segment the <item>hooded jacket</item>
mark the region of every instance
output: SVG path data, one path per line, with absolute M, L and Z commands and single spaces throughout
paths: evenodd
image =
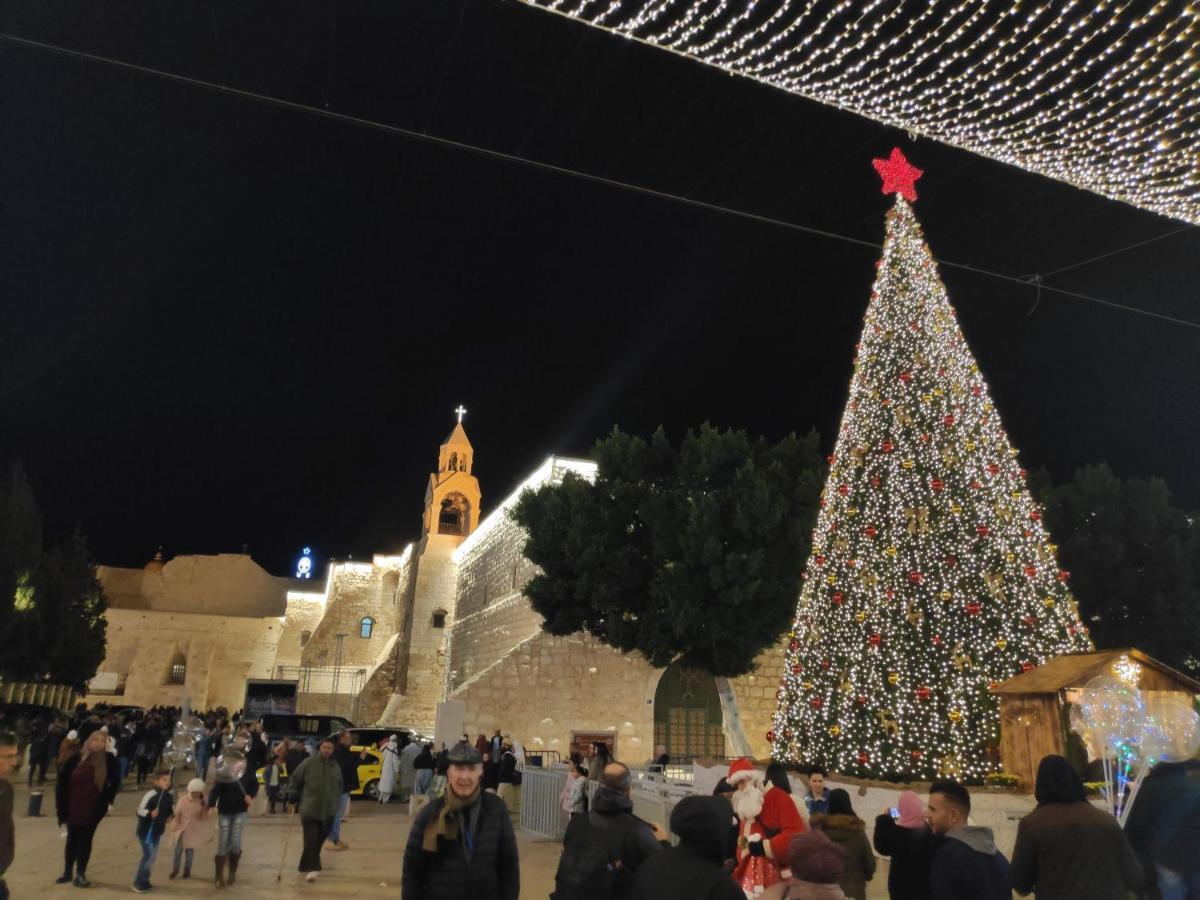
M 950 830 L 941 838 L 933 855 L 930 873 L 930 900 L 1011 900 L 1008 860 L 996 849 L 992 829 L 984 827 L 964 826 Z
M 1088 804 L 1082 781 L 1064 757 L 1047 755 L 1039 766 L 1035 790 L 1038 807 L 1019 822 L 1011 869 L 1012 886 L 1020 893 L 1061 900 L 1121 900 L 1140 888 L 1143 881 L 1141 867 L 1128 840 L 1113 816 Z
M 889 815 L 883 814 L 876 818 L 873 840 L 873 847 L 879 854 L 890 857 L 888 880 L 888 892 L 891 900 L 926 900 L 929 894 L 929 874 L 934 846 L 933 837 L 927 826 L 912 828 L 902 826 Z
M 630 896 L 634 900 L 744 900 L 744 893 L 724 869 L 725 850 L 732 814 L 731 804 L 725 798 L 709 796 L 689 796 L 680 801 L 672 812 L 670 823 L 672 832 L 679 837 L 679 845 L 651 855 L 638 873 Z
M 854 900 L 866 900 L 866 883 L 873 877 L 876 867 L 876 861 L 865 831 L 865 823 L 855 815 L 840 813 L 814 813 L 809 823 L 814 831 L 821 831 L 844 851 L 844 873 L 839 883 L 845 896 Z

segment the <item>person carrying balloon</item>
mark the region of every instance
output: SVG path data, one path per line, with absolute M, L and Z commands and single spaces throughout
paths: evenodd
M 220 888 L 234 884 L 242 852 L 243 835 L 249 808 L 258 790 L 258 786 L 254 771 L 248 767 L 245 750 L 234 743 L 224 749 L 217 759 L 215 783 L 209 794 L 208 807 L 216 809 L 218 816 L 218 845 L 215 857 L 215 885 Z M 228 863 L 228 877 L 226 878 L 226 863 Z
M 131 887 L 136 894 L 151 891 L 150 874 L 167 821 L 174 812 L 174 797 L 170 790 L 172 774 L 169 770 L 160 770 L 154 774 L 151 781 L 152 787 L 143 797 L 136 811 L 137 826 L 136 832 L 142 852 L 142 856 Z

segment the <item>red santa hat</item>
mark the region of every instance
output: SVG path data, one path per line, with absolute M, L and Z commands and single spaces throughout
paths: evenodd
M 738 759 L 731 763 L 726 778 L 727 783 L 731 786 L 736 786 L 739 782 L 747 779 L 756 778 L 757 774 L 750 760 L 743 757 Z

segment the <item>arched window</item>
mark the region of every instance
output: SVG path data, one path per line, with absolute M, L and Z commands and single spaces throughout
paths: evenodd
M 458 468 L 458 454 L 454 451 L 449 454 L 447 470 L 452 471 L 456 471 Z
M 300 636 L 300 647 L 305 647 L 309 642 L 313 633 L 309 630 L 303 630 Z
M 436 629 L 444 629 L 447 615 L 446 611 L 438 609 L 432 613 L 432 627 Z
M 371 637 L 375 620 L 370 616 L 362 618 L 360 625 L 360 638 L 367 639 Z
M 466 497 L 458 493 L 451 493 L 441 502 L 438 521 L 438 533 L 441 534 L 465 536 L 469 527 L 470 505 Z

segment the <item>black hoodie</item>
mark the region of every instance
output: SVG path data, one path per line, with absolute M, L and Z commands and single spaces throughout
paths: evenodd
M 679 837 L 681 844 L 649 857 L 638 873 L 631 896 L 633 900 L 744 900 L 744 893 L 724 868 L 725 846 L 733 812 L 729 801 L 722 797 L 706 796 L 689 796 L 680 801 L 671 814 L 670 824 L 672 832 Z

